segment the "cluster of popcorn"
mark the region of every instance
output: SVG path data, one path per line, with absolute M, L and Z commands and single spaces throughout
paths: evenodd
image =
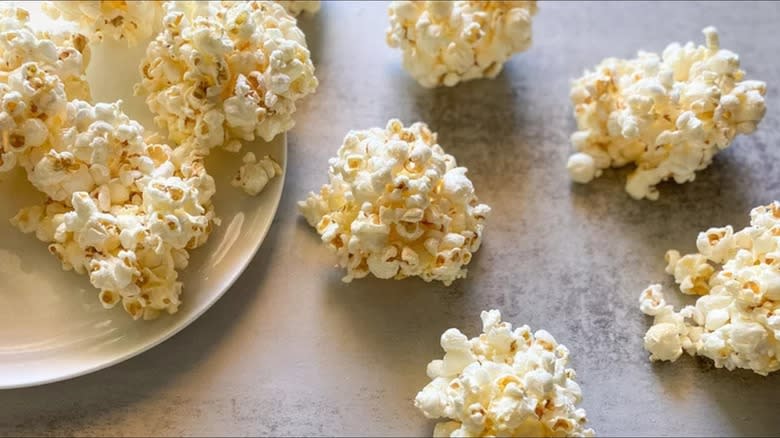
M 36 62 L 30 62 L 0 76 L 0 172 L 7 172 L 18 166 L 30 168 L 35 159 L 32 155 L 48 141 L 50 130 L 59 128 L 67 102 L 63 84 L 57 77 L 47 73 Z
M 424 87 L 452 86 L 462 81 L 478 78 L 495 78 L 501 71 L 504 64 L 513 54 L 526 50 L 531 44 L 531 20 L 537 9 L 535 0 L 525 1 L 392 1 L 389 7 L 390 26 L 386 39 L 389 46 L 402 49 L 404 68 Z
M 141 156 L 145 151 L 145 146 L 142 136 L 143 128 L 120 112 L 118 103 L 93 106 L 86 102 L 74 99 L 66 104 L 61 130 L 51 133 L 48 144 L 36 151 L 27 170 L 29 180 L 37 189 L 55 201 L 68 201 L 74 192 L 94 192 L 103 200 L 102 205 L 110 205 L 129 201 L 129 195 L 122 187 L 135 178 L 129 175 L 133 171 L 126 166 L 126 156 Z
M 25 233 L 35 233 L 60 260 L 64 269 L 88 275 L 106 308 L 120 304 L 136 319 L 152 319 L 162 312 L 175 313 L 180 303 L 181 284 L 177 273 L 188 264 L 188 251 L 204 244 L 217 221 L 211 200 L 215 190 L 214 181 L 204 170 L 203 157 L 209 151 L 195 140 L 175 149 L 144 136 L 144 128 L 121 112 L 121 102 L 92 104 L 85 72 L 89 58 L 88 40 L 81 33 L 36 31 L 29 27 L 29 13 L 22 8 L 0 7 L 0 173 L 22 166 L 32 184 L 48 198 L 43 204 L 22 209 L 11 222 Z M 263 91 L 267 109 L 265 129 L 291 114 L 289 99 L 307 87 L 294 73 L 306 69 L 298 58 L 309 56 L 305 48 L 293 44 L 304 39 L 282 7 L 266 2 L 242 4 L 223 3 L 215 4 L 170 4 L 169 9 L 184 6 L 194 11 L 218 9 L 234 38 L 228 41 L 242 49 L 255 47 L 254 56 L 239 52 L 230 57 L 222 74 L 237 75 L 237 84 L 252 83 L 255 91 Z M 125 28 L 90 28 L 81 22 L 84 31 L 132 41 L 148 30 L 132 23 L 139 20 L 150 26 L 151 19 L 140 8 L 162 8 L 159 2 L 147 5 L 119 2 L 59 2 L 48 9 L 60 7 L 66 20 L 77 10 L 90 11 L 83 18 L 122 16 L 111 23 Z M 249 153 L 234 184 L 256 194 L 282 169 L 269 158 L 257 159 Z M 224 101 L 229 120 L 241 115 L 239 97 Z M 262 65 L 262 72 L 245 72 L 243 67 L 254 68 L 252 62 Z M 209 44 L 199 30 L 194 38 L 206 48 Z M 190 50 L 185 57 L 192 62 L 199 52 Z
M 47 1 L 43 3 L 42 8 L 45 13 L 54 19 L 62 18 L 76 24 L 80 32 L 90 36 L 93 41 L 102 41 L 104 38 L 127 41 L 129 45 L 134 45 L 152 36 L 156 25 L 160 20 L 163 8 L 162 1 L 155 0 L 147 1 L 74 1 Z
M 64 85 L 64 91 L 69 99 L 90 99 L 90 93 L 85 74 L 90 54 L 87 39 L 84 35 L 63 30 L 53 31 L 35 31 L 29 25 L 29 13 L 26 9 L 9 6 L 0 6 L 0 73 L 0 83 L 6 82 L 8 74 L 19 68 L 24 64 L 34 63 L 47 74 L 59 77 Z
M 166 129 L 175 144 L 191 143 L 205 155 L 212 148 L 219 146 L 231 151 L 239 151 L 242 141 L 250 141 L 258 137 L 268 141 L 293 127 L 296 102 L 303 97 L 314 92 L 318 84 L 303 33 L 281 5 L 268 1 L 232 2 L 173 2 L 165 3 L 164 29 L 149 46 L 141 66 L 142 80 L 135 92 L 147 95 L 146 101 L 158 125 Z
M 314 14 L 319 11 L 321 5 L 319 0 L 276 0 L 275 3 L 277 3 L 284 7 L 291 15 L 296 17 L 303 13 Z
M 44 204 L 22 209 L 11 222 L 25 233 L 33 233 L 49 245 L 50 252 L 58 257 L 64 269 L 88 275 L 93 286 L 100 290 L 99 299 L 107 309 L 121 302 L 125 310 L 134 318 L 153 319 L 162 311 L 175 313 L 180 303 L 181 282 L 177 280 L 177 271 L 187 266 L 188 251 L 205 243 L 215 221 L 211 199 L 215 190 L 213 179 L 208 175 L 199 159 L 177 162 L 169 146 L 144 142 L 142 127 L 122 113 L 119 103 L 93 105 L 75 99 L 67 104 L 62 129 L 50 133 L 51 142 L 43 147 L 39 160 L 27 170 L 30 181 L 49 198 Z
M 2 8 L 0 12 L 0 127 L 0 172 L 22 167 L 31 183 L 48 198 L 44 204 L 22 209 L 11 222 L 25 232 L 34 232 L 61 261 L 64 268 L 88 275 L 93 285 L 100 290 L 100 301 L 109 308 L 120 302 L 134 318 L 154 318 L 160 311 L 175 312 L 178 307 L 181 287 L 176 270 L 187 266 L 187 251 L 205 242 L 214 220 L 210 198 L 214 191 L 213 181 L 198 160 L 174 162 L 170 147 L 145 143 L 142 127 L 122 113 L 118 103 L 93 105 L 81 99 L 90 95 L 85 75 L 89 54 L 86 38 L 79 34 L 35 32 L 28 26 L 29 14 L 21 8 Z
M 324 243 L 338 255 L 339 265 L 347 270 L 344 282 L 370 274 L 383 279 L 419 276 L 425 281 L 440 280 L 446 285 L 466 276 L 466 267 L 481 244 L 485 218 L 491 208 L 478 202 L 472 183 L 466 176 L 467 168 L 457 166 L 455 158 L 445 153 L 436 142 L 436 135 L 423 123 L 415 123 L 405 128 L 399 120 L 389 120 L 385 129 L 379 128 L 349 132 L 334 158 L 329 161 L 329 183 L 323 186 L 318 194 L 311 193 L 305 201 L 298 202 L 300 209 L 310 225 L 316 228 Z
M 707 168 L 717 152 L 728 147 L 736 135 L 752 133 L 764 116 L 766 87 L 764 81 L 744 80 L 745 72 L 740 69 L 739 57 L 735 53 L 720 48 L 716 29 L 709 27 L 704 29 L 706 46 L 670 44 L 659 57 L 656 53 L 640 52 L 635 60 L 607 58 L 593 70 L 573 82 L 570 94 L 578 127 L 571 140 L 577 152 L 569 158 L 567 167 L 574 182 L 586 183 L 599 176 L 605 168 L 636 164 L 636 170 L 627 178 L 626 191 L 636 199 L 658 199 L 656 185 L 670 178 L 680 184 L 694 180 L 696 171 Z
M 671 305 L 667 305 L 659 285 L 652 285 L 640 294 L 640 308 L 643 313 L 654 316 L 654 323 L 645 335 L 644 346 L 651 354 L 651 360 L 674 361 L 685 352 L 691 355 L 700 355 L 712 359 L 716 367 L 729 369 L 746 368 L 764 376 L 780 368 L 780 202 L 774 202 L 766 206 L 759 206 L 751 211 L 751 225 L 735 233 L 732 227 L 712 228 L 699 234 L 696 242 L 699 253 L 682 256 L 676 251 L 669 251 L 666 256 L 668 264 L 666 271 L 674 276 L 683 293 L 699 295 L 696 304 L 686 306 L 676 313 Z
M 478 337 L 469 339 L 457 329 L 451 328 L 441 336 L 441 345 L 445 353 L 443 359 L 429 362 L 427 373 L 432 380 L 416 396 L 415 405 L 430 419 L 447 418 L 451 421 L 438 423 L 433 432 L 434 437 L 533 436 L 594 436 L 593 430 L 584 427 L 587 421 L 585 410 L 576 407 L 582 397 L 574 370 L 568 367 L 569 352 L 565 346 L 557 344 L 553 336 L 542 329 L 533 334 L 527 325 L 513 330 L 511 323 L 502 322 L 499 310 L 482 311 L 483 333 Z
M 63 32 L 55 34 L 34 31 L 29 25 L 29 14 L 25 9 L 0 6 L 0 172 L 9 171 L 17 166 L 31 167 L 35 158 L 30 156 L 48 141 L 49 132 L 62 126 L 66 104 L 69 99 L 90 97 L 89 88 L 84 77 L 89 58 L 89 52 L 86 40 L 82 35 Z

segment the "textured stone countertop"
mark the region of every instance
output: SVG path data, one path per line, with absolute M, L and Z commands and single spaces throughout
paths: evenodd
M 427 90 L 417 85 L 400 67 L 400 52 L 385 46 L 386 2 L 361 3 L 327 2 L 317 16 L 302 18 L 321 82 L 318 93 L 302 104 L 289 139 L 289 160 L 286 187 L 274 225 L 252 264 L 231 290 L 199 320 L 167 342 L 127 362 L 81 378 L 36 388 L 0 392 L 0 435 L 358 435 L 430 435 L 434 423 L 425 419 L 411 404 L 416 392 L 426 384 L 425 364 L 442 355 L 438 337 L 448 327 L 458 327 L 472 337 L 480 331 L 479 311 L 498 307 L 509 322 L 546 329 L 570 349 L 591 425 L 599 435 L 763 435 L 780 433 L 780 374 L 763 378 L 745 370 L 732 372 L 713 368 L 708 361 L 682 357 L 677 363 L 650 364 L 641 339 L 650 322 L 638 309 L 637 294 L 652 281 L 673 286 L 664 270 L 663 254 L 669 247 L 692 252 L 698 231 L 728 223 L 742 229 L 752 207 L 779 198 L 780 137 L 779 3 L 577 3 L 542 3 L 534 22 L 533 48 L 513 58 L 496 80 L 467 82 L 454 88 Z M 607 56 L 631 57 L 640 49 L 660 51 L 671 41 L 704 41 L 700 30 L 708 24 L 719 27 L 722 46 L 739 53 L 748 77 L 768 81 L 768 113 L 754 136 L 740 137 L 689 185 L 663 184 L 660 201 L 633 201 L 623 190 L 626 171 L 610 171 L 588 186 L 572 186 L 564 169 L 574 124 L 568 98 L 569 80 Z M 447 287 L 418 280 L 388 281 L 366 279 L 343 285 L 333 257 L 297 213 L 296 202 L 325 181 L 327 162 L 349 129 L 382 126 L 392 117 L 430 123 L 446 150 L 467 166 L 481 200 L 493 206 L 484 245 L 471 264 L 468 278 Z

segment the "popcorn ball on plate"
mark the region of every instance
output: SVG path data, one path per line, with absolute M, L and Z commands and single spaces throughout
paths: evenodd
M 319 11 L 320 7 L 320 0 L 278 0 L 274 2 L 281 5 L 293 16 L 298 16 L 302 13 L 306 13 L 313 14 Z
M 4 6 L 0 5 L 0 74 L 0 83 L 7 81 L 7 74 L 19 68 L 24 64 L 33 63 L 50 75 L 58 76 L 64 85 L 64 89 L 68 99 L 90 99 L 90 93 L 85 74 L 90 54 L 87 39 L 84 35 L 63 30 L 53 31 L 35 31 L 29 25 L 29 12 L 22 8 Z
M 11 222 L 24 232 L 35 233 L 39 239 L 49 244 L 49 250 L 61 260 L 64 269 L 88 275 L 92 284 L 100 290 L 100 301 L 107 308 L 120 303 L 135 318 L 152 319 L 162 311 L 175 314 L 180 303 L 181 282 L 177 280 L 177 271 L 187 266 L 188 251 L 205 243 L 215 220 L 211 198 L 215 191 L 213 179 L 206 173 L 202 161 L 177 162 L 169 146 L 144 142 L 142 127 L 122 113 L 118 103 L 93 105 L 75 100 L 68 103 L 62 128 L 50 133 L 51 140 L 38 162 L 27 169 L 28 177 L 37 188 L 50 197 L 44 204 L 23 209 Z
M 63 122 L 67 100 L 63 83 L 57 77 L 47 73 L 38 63 L 30 62 L 0 76 L 0 172 L 7 172 L 18 166 L 30 168 L 36 160 L 31 156 L 48 143 L 51 130 L 58 129 Z
M 764 376 L 780 368 L 780 201 L 751 210 L 751 225 L 735 233 L 731 226 L 710 229 L 699 234 L 696 242 L 699 253 L 682 256 L 676 251 L 667 252 L 667 272 L 673 274 L 683 293 L 699 295 L 695 305 L 686 306 L 676 313 L 671 305 L 667 305 L 660 285 L 650 285 L 640 296 L 640 310 L 655 319 L 644 339 L 645 348 L 651 353 L 651 360 L 675 361 L 684 352 L 693 356 L 698 355 L 712 359 L 716 367 L 729 369 L 746 368 Z
M 433 435 L 437 437 L 462 436 L 594 436 L 593 430 L 585 428 L 586 414 L 584 410 L 576 407 L 582 397 L 580 387 L 575 381 L 575 371 L 568 366 L 569 352 L 565 346 L 557 344 L 553 336 L 542 329 L 533 334 L 527 325 L 513 330 L 511 323 L 502 322 L 499 310 L 482 311 L 483 333 L 470 340 L 456 328 L 450 328 L 441 337 L 441 345 L 445 353 L 444 359 L 429 362 L 427 373 L 432 380 L 417 395 L 414 402 L 426 417 L 433 419 L 445 418 L 451 420 L 436 424 Z
M 405 128 L 399 120 L 390 120 L 385 129 L 379 128 L 349 132 L 334 158 L 329 161 L 329 183 L 323 186 L 318 194 L 311 193 L 305 201 L 298 202 L 301 212 L 321 236 L 323 242 L 337 254 L 340 266 L 347 269 L 345 282 L 371 274 L 383 279 L 419 276 L 425 281 L 440 280 L 446 285 L 466 276 L 466 267 L 481 244 L 485 218 L 491 208 L 479 203 L 465 167 L 458 167 L 454 158 L 446 153 L 436 142 L 436 135 L 423 123 L 415 123 Z
M 8 171 L 17 166 L 30 167 L 34 162 L 30 155 L 40 151 L 49 142 L 49 133 L 60 128 L 64 121 L 67 100 L 78 98 L 89 98 L 90 94 L 85 72 L 89 59 L 89 52 L 86 38 L 82 35 L 65 32 L 38 32 L 29 27 L 29 12 L 20 8 L 0 6 L 0 172 Z
M 392 1 L 389 8 L 390 27 L 387 31 L 387 42 L 390 47 L 402 49 L 403 55 L 403 66 L 424 87 L 453 86 L 459 82 L 477 78 L 495 78 L 501 71 L 505 62 L 514 54 L 526 50 L 531 44 L 531 20 L 537 9 L 536 2 L 532 1 Z
M 627 179 L 626 190 L 634 199 L 658 199 L 656 184 L 671 179 L 678 183 L 694 181 L 696 171 L 707 168 L 717 152 L 728 147 L 736 135 L 752 133 L 764 116 L 766 85 L 760 81 L 746 80 L 737 55 L 720 47 L 716 29 L 709 27 L 704 29 L 706 46 L 671 44 L 660 55 L 640 51 L 637 58 L 628 60 L 612 58 L 605 59 L 593 70 L 573 82 L 570 94 L 578 129 L 570 138 L 577 152 L 570 157 L 567 166 L 572 180 L 584 184 L 601 175 L 603 169 L 633 163 L 637 169 Z
M 253 141 L 256 136 L 268 141 L 294 126 L 293 114 L 298 100 L 314 92 L 318 84 L 303 33 L 282 6 L 270 1 L 244 2 L 167 2 L 164 20 L 164 29 L 150 45 L 141 66 L 142 80 L 135 92 L 147 95 L 146 101 L 158 125 L 167 129 L 172 140 L 178 144 L 190 142 L 205 154 L 212 148 L 220 146 L 233 151 L 240 149 L 242 141 Z
M 133 178 L 127 174 L 133 170 L 127 167 L 128 158 L 140 156 L 145 153 L 146 145 L 143 138 L 143 128 L 136 122 L 131 120 L 119 110 L 119 104 L 98 104 L 94 106 L 84 101 L 74 100 L 67 104 L 62 128 L 51 136 L 50 145 L 35 155 L 39 156 L 28 169 L 28 178 L 36 188 L 55 201 L 69 201 L 74 192 L 99 190 L 105 205 L 128 202 L 130 194 L 121 188 L 128 180 Z
M 81 32 L 87 35 L 94 36 L 96 41 L 101 41 L 105 38 L 116 40 L 126 40 L 131 46 L 153 35 L 156 25 L 160 20 L 163 8 L 162 1 L 78 1 L 68 0 L 66 1 L 48 1 L 43 3 L 43 11 L 53 19 L 62 18 L 76 24 Z

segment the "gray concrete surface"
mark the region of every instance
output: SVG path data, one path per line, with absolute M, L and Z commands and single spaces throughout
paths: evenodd
M 412 398 L 426 382 L 425 363 L 442 355 L 437 340 L 446 328 L 455 326 L 472 335 L 478 332 L 480 310 L 499 307 L 508 321 L 547 329 L 571 350 L 592 427 L 601 435 L 770 435 L 780 433 L 780 375 L 761 377 L 748 372 L 716 370 L 706 361 L 686 357 L 673 364 L 650 364 L 640 342 L 649 322 L 637 309 L 637 294 L 650 282 L 671 283 L 662 270 L 665 249 L 693 250 L 697 231 L 719 224 L 746 225 L 750 207 L 776 199 L 780 189 L 778 84 L 780 41 L 776 36 L 780 3 L 542 3 L 534 24 L 534 47 L 513 59 L 497 80 L 468 82 L 452 89 L 426 90 L 416 85 L 400 67 L 400 53 L 384 46 L 385 3 L 325 3 L 319 15 L 301 20 L 313 51 L 322 87 L 301 106 L 290 140 L 289 176 L 276 222 L 249 270 L 213 308 L 186 330 L 153 350 L 113 368 L 70 381 L 37 388 L 0 392 L 0 435 L 430 435 L 433 425 L 412 407 Z M 613 171 L 588 186 L 572 186 L 564 168 L 574 123 L 568 99 L 568 81 L 606 56 L 632 56 L 640 48 L 659 51 L 670 41 L 702 41 L 700 30 L 711 23 L 719 28 L 723 46 L 739 53 L 749 77 L 769 82 L 768 113 L 755 136 L 741 137 L 690 185 L 664 184 L 659 202 L 633 202 L 623 191 L 625 171 Z M 481 199 L 494 207 L 484 246 L 471 264 L 469 277 L 449 288 L 416 280 L 398 282 L 367 279 L 343 285 L 333 259 L 296 212 L 295 202 L 325 181 L 325 164 L 349 129 L 383 125 L 390 117 L 426 121 L 440 134 L 440 143 L 468 168 Z

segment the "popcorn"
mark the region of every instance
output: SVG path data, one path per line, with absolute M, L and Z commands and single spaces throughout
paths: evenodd
M 258 162 L 254 154 L 250 152 L 243 157 L 243 164 L 240 168 L 238 173 L 230 183 L 235 187 L 241 187 L 248 195 L 255 196 L 263 190 L 269 181 L 277 175 L 281 174 L 282 170 L 278 163 L 266 155 Z
M 700 254 L 681 256 L 676 250 L 671 250 L 666 253 L 665 257 L 667 262 L 666 272 L 675 277 L 675 280 L 680 286 L 681 291 L 686 294 L 705 295 L 709 293 L 709 287 L 708 282 L 715 270 L 708 262 L 708 258 Z
M 275 0 L 275 3 L 279 4 L 285 8 L 289 14 L 296 17 L 305 12 L 311 14 L 313 14 L 319 11 L 321 5 L 319 0 Z
M 125 40 L 132 46 L 145 39 L 151 37 L 155 29 L 155 25 L 160 21 L 163 9 L 162 1 L 75 1 L 70 0 L 66 1 L 45 1 L 42 6 L 43 11 L 53 19 L 61 18 L 76 23 L 81 32 L 87 35 L 94 35 L 96 41 L 101 41 L 106 37 L 115 40 Z
M 433 436 L 594 436 L 593 430 L 585 428 L 586 412 L 575 406 L 581 401 L 582 395 L 573 369 L 567 368 L 569 352 L 565 346 L 559 345 L 549 333 L 541 329 L 533 334 L 527 325 L 512 330 L 512 325 L 502 321 L 499 310 L 482 311 L 483 334 L 470 340 L 455 327 L 448 330 L 441 336 L 441 345 L 445 353 L 444 359 L 429 362 L 427 373 L 432 380 L 417 394 L 414 403 L 428 419 L 448 418 L 452 421 L 437 423 Z
M 49 138 L 49 130 L 57 128 L 62 121 L 66 105 L 66 99 L 64 85 L 57 77 L 47 73 L 36 62 L 29 62 L 2 76 L 7 82 L 0 82 L 0 172 L 10 171 L 18 165 L 29 166 L 32 153 L 37 149 L 45 146 Z
M 87 40 L 84 35 L 62 31 L 55 32 L 35 31 L 29 26 L 29 13 L 25 9 L 8 6 L 0 6 L 0 73 L 9 73 L 27 63 L 34 63 L 48 74 L 59 77 L 64 85 L 66 94 L 70 100 L 76 98 L 87 100 L 90 98 L 89 87 L 86 81 L 86 71 L 90 54 Z M 4 81 L 5 74 L 0 74 L 0 82 Z
M 8 6 L 0 6 L 0 172 L 6 172 L 18 166 L 30 166 L 31 156 L 48 147 L 49 131 L 58 129 L 62 125 L 67 100 L 80 97 L 89 98 L 89 88 L 86 82 L 85 73 L 89 58 L 86 38 L 79 34 L 36 32 L 29 25 L 29 14 L 25 9 Z
M 697 244 L 700 254 L 681 256 L 676 250 L 667 252 L 667 272 L 674 275 L 683 292 L 701 295 L 694 305 L 685 306 L 678 312 L 666 303 L 660 285 L 652 285 L 640 294 L 640 311 L 655 318 L 644 339 L 644 346 L 651 354 L 650 359 L 674 361 L 684 352 L 692 356 L 699 355 L 712 359 L 716 367 L 751 369 L 762 376 L 780 369 L 780 260 L 780 201 L 751 210 L 751 225 L 735 233 L 732 227 L 712 228 L 698 235 Z
M 126 311 L 135 319 L 153 319 L 161 312 L 175 313 L 180 305 L 181 284 L 176 273 L 188 264 L 188 251 L 205 243 L 216 219 L 210 197 L 214 194 L 214 181 L 206 172 L 201 158 L 191 154 L 182 161 L 168 146 L 145 141 L 143 127 L 121 112 L 120 103 L 92 105 L 75 99 L 68 103 L 63 127 L 50 133 L 50 148 L 27 170 L 30 181 L 50 198 L 44 204 L 23 209 L 11 220 L 24 233 L 36 233 L 36 237 L 49 244 L 49 251 L 58 257 L 64 269 L 88 275 L 93 286 L 100 290 L 99 297 L 104 307 L 109 308 L 121 302 Z
M 695 172 L 708 167 L 717 152 L 728 147 L 736 135 L 752 133 L 765 114 L 766 84 L 760 81 L 744 80 L 745 72 L 740 70 L 739 56 L 720 47 L 715 27 L 705 28 L 706 46 L 670 44 L 661 55 L 640 51 L 636 59 L 626 60 L 612 58 L 604 59 L 596 68 L 573 82 L 570 94 L 579 131 L 570 137 L 577 152 L 570 157 L 567 165 L 571 178 L 578 183 L 586 183 L 599 176 L 605 168 L 636 164 L 636 170 L 627 178 L 626 191 L 634 198 L 656 200 L 659 195 L 655 185 L 670 178 L 680 184 L 695 180 Z
M 575 182 L 582 183 L 586 183 L 595 178 L 597 171 L 593 157 L 587 154 L 581 153 L 576 153 L 570 157 L 567 163 L 567 168 L 571 177 Z
M 131 157 L 138 157 L 144 154 L 146 146 L 141 125 L 127 117 L 120 109 L 121 102 L 91 104 L 78 100 L 72 100 L 67 105 L 64 127 L 52 140 L 52 147 L 28 172 L 28 178 L 37 189 L 56 201 L 69 201 L 73 193 L 83 191 L 88 192 L 106 190 L 110 197 L 112 187 L 134 179 L 133 169 L 128 166 L 127 159 Z M 127 196 L 120 196 L 119 199 L 108 200 L 108 205 L 127 202 Z M 115 187 L 114 194 L 119 193 Z
M 178 144 L 190 142 L 204 155 L 212 148 L 219 146 L 232 151 L 240 149 L 242 141 L 252 141 L 258 136 L 267 141 L 293 127 L 297 100 L 314 92 L 318 84 L 303 33 L 281 5 L 265 1 L 245 2 L 167 2 L 164 29 L 150 45 L 141 66 L 142 82 L 136 86 L 136 94 L 147 94 L 146 101 L 159 126 L 167 129 L 172 140 Z
M 186 153 L 174 154 L 170 147 L 145 140 L 143 128 L 120 111 L 121 102 L 91 104 L 79 98 L 90 98 L 84 73 L 89 57 L 85 39 L 81 34 L 34 32 L 27 26 L 28 13 L 21 9 L 2 7 L 0 11 L 0 172 L 21 166 L 33 185 L 48 197 L 45 203 L 23 209 L 10 221 L 22 231 L 36 234 L 60 260 L 64 269 L 88 275 L 104 307 L 112 307 L 120 303 L 136 319 L 151 319 L 163 311 L 175 313 L 180 303 L 181 284 L 177 272 L 188 264 L 188 251 L 205 243 L 217 219 L 214 215 L 211 198 L 215 191 L 213 179 L 205 172 L 202 156 L 189 148 L 182 148 Z
M 392 1 L 389 7 L 390 26 L 385 37 L 390 47 L 402 49 L 403 55 L 403 66 L 423 87 L 453 86 L 459 82 L 483 77 L 494 78 L 500 73 L 505 62 L 514 54 L 528 49 L 531 44 L 531 18 L 537 11 L 536 1 L 525 1 Z
M 436 135 L 423 123 L 415 123 L 405 129 L 398 119 L 388 121 L 386 129 L 376 128 L 348 133 L 335 158 L 329 161 L 329 183 L 323 186 L 318 194 L 310 193 L 306 200 L 299 202 L 299 208 L 311 226 L 315 227 L 325 244 L 337 254 L 340 266 L 347 269 L 345 282 L 371 274 L 382 279 L 418 276 L 426 281 L 439 280 L 446 285 L 466 276 L 466 267 L 481 244 L 485 218 L 491 209 L 487 205 L 479 203 L 464 167 L 458 167 L 454 157 L 445 153 L 436 142 Z

